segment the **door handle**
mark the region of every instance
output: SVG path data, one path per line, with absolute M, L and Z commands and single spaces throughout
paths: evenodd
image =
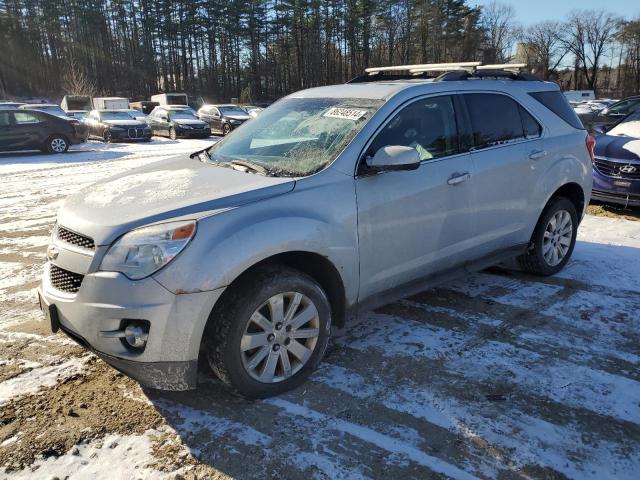
M 534 160 L 538 160 L 543 158 L 547 156 L 547 151 L 543 150 L 533 150 L 529 155 L 529 159 Z
M 456 185 L 461 183 L 471 178 L 471 174 L 468 172 L 466 172 L 462 174 L 455 173 L 452 177 L 447 180 L 448 185 Z

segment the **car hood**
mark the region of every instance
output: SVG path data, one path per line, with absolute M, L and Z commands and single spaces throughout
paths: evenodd
M 127 128 L 143 128 L 147 124 L 138 120 L 132 119 L 130 120 L 102 120 L 102 123 L 112 126 L 122 127 Z
M 185 216 L 195 218 L 289 192 L 295 187 L 295 180 L 287 177 L 267 177 L 201 162 L 185 155 L 162 161 L 112 177 L 93 185 L 66 199 L 58 213 L 59 224 L 93 238 L 96 245 L 106 245 L 133 228 L 148 224 Z
M 195 119 L 176 119 L 178 120 L 174 120 L 176 124 L 181 125 L 200 125 L 202 126 L 207 124 L 204 121 Z
M 596 142 L 595 155 L 603 157 L 625 160 L 636 160 L 640 159 L 640 139 L 626 136 L 616 136 L 603 134 L 596 137 Z

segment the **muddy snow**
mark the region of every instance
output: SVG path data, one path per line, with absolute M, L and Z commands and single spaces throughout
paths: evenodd
M 640 464 L 640 223 L 627 216 L 585 216 L 572 261 L 562 273 L 552 278 L 535 278 L 504 266 L 476 274 L 369 312 L 336 334 L 321 368 L 302 387 L 274 399 L 251 402 L 228 395 L 212 377 L 202 374 L 197 392 L 165 393 L 144 389 L 61 335 L 53 335 L 41 321 L 35 292 L 56 210 L 63 199 L 96 181 L 177 154 L 196 151 L 212 142 L 205 140 L 157 140 L 145 145 L 105 145 L 92 141 L 65 155 L 0 154 L 0 478 L 286 478 L 290 479 L 447 478 L 517 478 L 638 479 Z

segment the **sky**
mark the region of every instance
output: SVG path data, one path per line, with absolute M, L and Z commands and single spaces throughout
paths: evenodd
M 575 9 L 605 9 L 620 16 L 630 19 L 640 17 L 640 2 L 636 0 L 522 0 L 500 0 L 501 2 L 513 5 L 516 11 L 518 21 L 525 25 L 545 20 L 561 20 L 565 18 L 569 12 Z M 489 4 L 491 0 L 471 0 L 469 4 L 484 5 Z

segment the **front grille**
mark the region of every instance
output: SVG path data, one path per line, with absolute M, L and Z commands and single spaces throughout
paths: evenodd
M 132 128 L 128 129 L 128 134 L 129 138 L 135 139 L 136 138 L 143 138 L 144 136 L 144 130 L 141 128 Z
M 640 179 L 640 164 L 633 164 L 609 161 L 601 158 L 596 158 L 594 161 L 598 171 L 604 175 L 617 178 L 636 179 Z M 621 171 L 627 169 L 635 170 L 636 171 L 629 172 Z
M 86 249 L 91 250 L 95 249 L 95 245 L 93 240 L 89 237 L 82 235 L 67 229 L 61 226 L 58 226 L 56 235 L 57 239 L 75 246 Z
M 51 285 L 58 290 L 69 293 L 77 293 L 81 285 L 84 276 L 61 268 L 55 265 L 51 264 L 49 274 Z

